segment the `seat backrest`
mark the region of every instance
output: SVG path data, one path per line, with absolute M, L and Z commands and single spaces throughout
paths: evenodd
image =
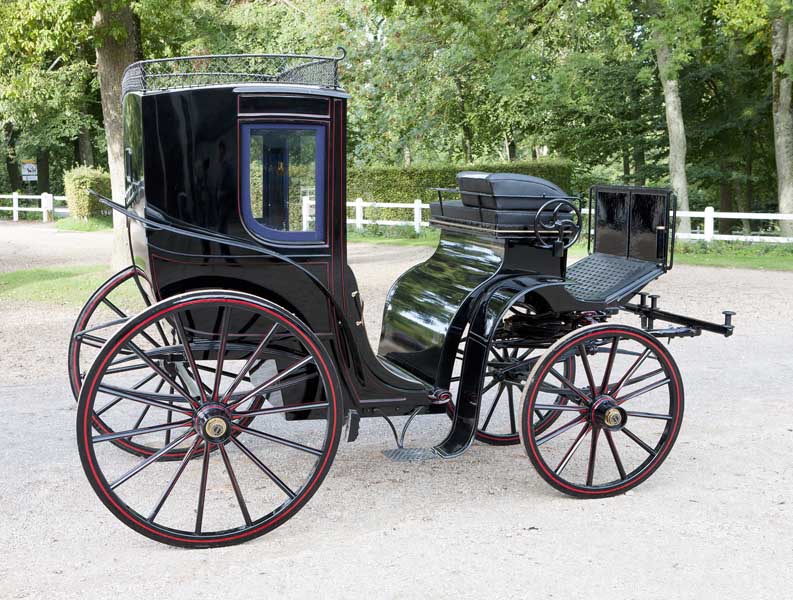
M 669 213 L 674 210 L 675 197 L 671 190 L 665 189 L 623 186 L 593 186 L 590 190 L 590 211 L 595 210 L 590 230 L 594 230 L 594 252 L 619 256 L 653 262 L 666 268 L 670 266 L 669 259 L 670 225 L 674 223 L 673 216 Z
M 521 210 L 525 211 L 538 210 L 543 204 L 552 199 L 569 199 L 568 195 L 560 188 L 552 182 L 536 177 L 522 174 L 508 173 L 492 173 L 473 171 L 465 171 L 457 174 L 457 181 L 463 205 L 496 210 Z

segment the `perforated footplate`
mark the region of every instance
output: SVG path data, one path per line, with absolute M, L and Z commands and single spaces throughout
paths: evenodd
M 439 457 L 432 448 L 396 448 L 383 451 L 384 455 L 391 460 L 397 462 L 421 461 L 435 459 Z
M 609 304 L 637 291 L 662 274 L 663 270 L 651 262 L 606 254 L 597 253 L 589 256 L 572 265 L 568 270 L 565 285 L 566 290 L 579 301 Z

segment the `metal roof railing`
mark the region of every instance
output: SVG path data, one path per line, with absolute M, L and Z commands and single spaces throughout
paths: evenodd
M 131 92 L 159 91 L 219 85 L 229 85 L 249 83 L 275 83 L 312 85 L 332 89 L 338 89 L 338 63 L 345 57 L 346 51 L 340 47 L 341 56 L 336 57 L 290 54 L 234 54 L 191 56 L 140 61 L 132 64 L 125 70 L 122 82 L 122 97 Z

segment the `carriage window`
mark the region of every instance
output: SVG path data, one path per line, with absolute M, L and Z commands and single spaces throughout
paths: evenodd
M 242 201 L 243 215 L 247 225 L 268 239 L 290 241 L 320 241 L 324 239 L 324 130 L 323 126 L 299 125 L 242 125 Z

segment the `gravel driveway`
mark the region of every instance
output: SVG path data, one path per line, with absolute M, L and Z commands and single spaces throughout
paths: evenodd
M 793 365 L 793 327 L 790 323 L 793 273 L 729 270 L 680 266 L 652 286 L 666 309 L 719 321 L 722 307 L 738 311 L 736 335 L 727 340 L 713 335 L 673 342 L 671 349 L 685 377 L 687 406 L 683 430 L 669 459 L 647 482 L 628 494 L 605 500 L 579 501 L 558 494 L 537 476 L 520 446 L 501 448 L 477 444 L 459 460 L 392 464 L 380 452 L 392 445 L 385 423 L 372 419 L 363 420 L 359 441 L 341 446 L 332 470 L 316 497 L 288 524 L 253 542 L 225 549 L 184 551 L 158 545 L 124 527 L 99 503 L 81 471 L 74 438 L 75 407 L 66 379 L 65 346 L 76 310 L 51 305 L 6 304 L 0 317 L 0 402 L 3 407 L 0 483 L 0 598 L 160 598 L 164 597 L 261 598 L 486 598 L 788 598 L 793 580 L 789 565 L 793 550 L 793 415 L 790 388 Z M 111 244 L 108 234 L 61 234 L 41 226 L 0 224 L 0 270 L 46 265 L 94 263 Z M 353 245 L 349 255 L 366 301 L 370 337 L 375 339 L 385 292 L 399 273 L 431 252 L 427 249 Z M 426 446 L 441 441 L 449 421 L 441 416 L 418 419 L 408 436 L 409 445 Z M 40 249 L 32 259 L 19 262 L 34 241 Z

